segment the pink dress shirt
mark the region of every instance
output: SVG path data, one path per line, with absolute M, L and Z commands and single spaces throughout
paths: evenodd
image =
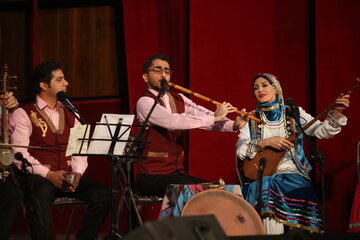
M 18 108 L 13 114 L 13 118 L 15 121 L 15 128 L 13 133 L 11 137 L 11 143 L 17 145 L 21 145 L 28 146 L 30 141 L 29 139 L 32 133 L 32 124 L 27 114 L 23 108 Z M 34 173 L 44 177 L 46 177 L 49 170 L 46 166 L 41 164 L 38 160 L 31 156 L 26 148 L 22 148 L 14 147 L 13 150 L 15 152 L 21 152 L 26 159 L 31 163 L 33 167 Z M 59 127 L 59 113 L 57 108 L 52 109 L 47 105 L 45 101 L 38 96 L 36 96 L 36 102 L 39 108 L 44 110 L 51 120 L 56 128 L 57 130 Z M 72 171 L 82 174 L 84 173 L 88 165 L 86 156 L 71 156 L 72 161 L 71 165 Z M 20 170 L 21 168 L 21 162 L 16 160 L 14 162 Z M 75 119 L 75 127 L 81 124 Z M 29 168 L 30 173 L 32 168 Z M 61 104 L 59 101 L 57 104 Z
M 226 118 L 224 120 L 214 123 L 214 112 L 196 104 L 188 98 L 181 94 L 179 95 L 183 98 L 185 106 L 185 112 L 180 114 L 178 113 L 172 113 L 171 108 L 169 102 L 169 98 L 166 93 L 161 99 L 164 103 L 166 107 L 164 107 L 159 104 L 158 103 L 150 117 L 149 122 L 152 125 L 160 126 L 169 130 L 181 130 L 196 129 L 198 128 L 206 130 L 226 132 L 233 132 L 233 124 L 235 122 Z M 136 108 L 138 117 L 141 122 L 144 121 L 152 106 L 154 102 L 153 98 L 143 96 L 138 100 Z M 157 97 L 158 92 L 152 89 L 148 89 Z
M 11 135 L 14 129 L 15 123 L 13 116 L 13 114 L 14 113 L 10 112 L 8 114 L 8 124 L 9 136 Z M 2 133 L 2 108 L 0 108 L 0 136 Z

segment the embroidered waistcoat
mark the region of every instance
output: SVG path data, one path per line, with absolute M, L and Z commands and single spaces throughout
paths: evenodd
M 144 155 L 145 159 L 138 162 L 138 174 L 162 174 L 167 175 L 177 170 L 181 172 L 185 173 L 184 160 L 184 131 L 178 130 L 171 131 L 162 127 L 158 126 L 152 126 L 149 130 L 147 142 L 149 143 L 145 145 Z M 176 108 L 176 113 L 183 113 L 185 110 L 184 102 L 182 98 L 179 94 L 169 92 L 174 100 Z M 148 90 L 146 90 L 143 96 L 150 97 L 155 100 L 157 97 Z M 165 104 L 160 100 L 159 104 L 165 107 Z
M 58 106 L 59 116 L 59 129 L 56 129 L 51 120 L 44 110 L 39 109 L 36 103 L 32 103 L 24 106 L 23 108 L 27 113 L 32 124 L 32 130 L 29 146 L 37 146 L 46 148 L 48 150 L 28 149 L 29 153 L 42 164 L 48 166 L 51 171 L 56 171 L 60 170 L 71 171 L 71 157 L 65 157 L 65 154 L 68 142 L 70 132 L 70 128 L 74 126 L 75 118 L 69 112 L 64 109 L 62 105 Z

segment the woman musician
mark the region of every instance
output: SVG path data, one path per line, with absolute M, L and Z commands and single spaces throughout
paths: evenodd
M 279 82 L 274 75 L 262 73 L 255 76 L 252 83 L 253 93 L 257 101 L 257 108 L 254 115 L 260 119 L 265 123 L 261 125 L 255 122 L 250 119 L 248 124 L 241 130 L 236 146 L 237 157 L 241 160 L 248 159 L 253 159 L 257 152 L 269 147 L 278 151 L 287 151 L 272 175 L 263 177 L 261 218 L 262 216 L 265 228 L 268 234 L 281 234 L 290 227 L 316 232 L 323 232 L 323 225 L 316 198 L 312 188 L 309 173 L 311 167 L 304 154 L 303 145 L 303 134 L 299 135 L 297 139 L 294 143 L 290 142 L 287 138 L 299 130 L 301 126 L 297 126 L 296 122 L 300 122 L 303 127 L 314 118 L 299 107 L 299 116 L 290 116 L 287 106 L 283 105 L 283 99 L 282 90 Z M 323 122 L 317 121 L 305 130 L 305 134 L 322 139 L 332 137 L 340 132 L 342 126 L 346 126 L 347 118 L 340 113 L 349 106 L 349 95 L 342 95 L 336 100 L 337 106 L 327 114 L 327 119 Z M 245 184 L 242 189 L 244 198 L 253 206 L 257 206 L 257 181 Z

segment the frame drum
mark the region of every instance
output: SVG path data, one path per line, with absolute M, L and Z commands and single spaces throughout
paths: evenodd
M 265 234 L 264 226 L 258 214 L 252 206 L 252 205 L 238 195 L 224 190 L 216 190 L 215 189 L 201 192 L 192 197 L 185 205 L 180 216 L 186 216 L 207 215 L 211 214 L 215 216 L 224 231 L 228 236 L 251 235 L 261 235 Z

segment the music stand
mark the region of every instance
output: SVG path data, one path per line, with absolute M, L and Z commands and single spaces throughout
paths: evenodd
M 103 114 L 100 122 L 95 123 L 95 128 L 92 138 L 89 137 L 89 125 L 87 125 L 79 132 L 75 133 L 70 136 L 69 142 L 72 141 L 77 140 L 76 149 L 78 151 L 67 151 L 67 155 L 70 154 L 74 156 L 105 156 L 111 160 L 112 171 L 111 182 L 111 205 L 112 209 L 111 232 L 103 239 L 120 239 L 121 237 L 118 233 L 118 209 L 116 204 L 118 191 L 117 192 L 116 179 L 119 167 L 123 174 L 126 183 L 130 177 L 125 177 L 120 165 L 118 164 L 121 156 L 127 159 L 138 157 L 136 155 L 132 156 L 127 156 L 123 154 L 131 130 L 134 115 Z M 127 186 L 123 192 L 123 197 L 126 193 L 131 199 L 131 202 L 134 206 L 135 211 L 137 210 L 131 188 Z M 85 148 L 89 140 L 90 141 L 89 148 Z M 140 216 L 137 211 L 139 220 L 141 220 Z M 130 165 L 130 161 L 127 161 L 127 165 Z M 83 137 L 78 138 L 80 133 Z M 130 211 L 130 201 L 128 205 Z M 121 200 L 121 205 L 123 200 Z

